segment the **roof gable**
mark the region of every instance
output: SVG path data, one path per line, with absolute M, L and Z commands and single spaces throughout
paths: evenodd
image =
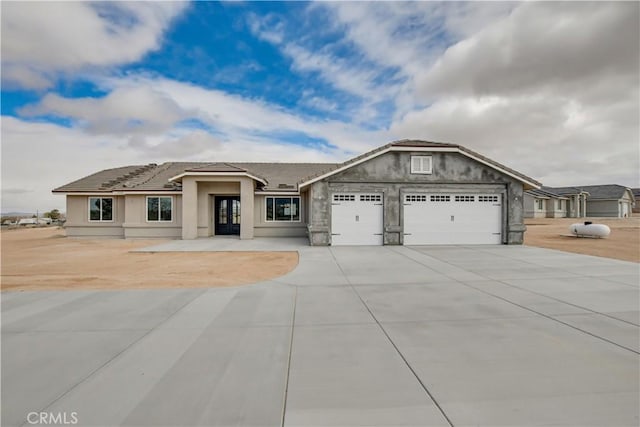
M 471 150 L 456 144 L 443 143 L 417 140 L 399 140 L 377 148 L 347 161 L 328 171 L 313 175 L 306 178 L 299 182 L 300 188 L 341 172 L 391 151 L 414 151 L 437 152 L 456 152 L 461 154 L 513 178 L 523 183 L 526 189 L 531 188 L 540 188 L 542 184 L 520 173 Z

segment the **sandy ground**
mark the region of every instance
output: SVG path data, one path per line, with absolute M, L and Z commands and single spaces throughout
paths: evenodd
M 570 252 L 604 257 L 640 263 L 640 216 L 636 215 L 630 218 L 530 218 L 525 220 L 527 228 L 524 238 L 525 245 L 561 250 Z M 569 225 L 586 220 L 609 226 L 611 230 L 610 237 L 602 239 L 569 237 Z
M 88 239 L 74 239 L 66 238 L 61 228 L 32 228 L 16 230 L 4 230 L 0 233 L 1 243 L 1 290 L 115 289 L 221 287 L 247 284 L 279 277 L 294 269 L 298 262 L 298 252 L 234 252 L 200 253 L 129 253 L 133 249 L 163 242 L 158 240 Z
M 1 276 L 0 289 L 6 290 L 117 289 L 221 287 L 248 284 L 279 277 L 294 269 L 298 262 L 298 254 L 294 252 L 145 253 L 129 253 L 132 249 L 158 244 L 160 240 L 84 239 L 67 239 L 60 228 L 33 228 L 31 229 L 4 230 L 0 233 L 1 249 Z M 608 225 L 612 231 L 608 239 L 597 239 L 569 237 L 569 226 L 579 220 L 572 218 L 545 218 L 524 220 L 528 227 L 524 243 L 528 245 L 636 262 L 640 264 L 640 215 L 625 219 L 607 218 L 588 219 L 594 222 Z

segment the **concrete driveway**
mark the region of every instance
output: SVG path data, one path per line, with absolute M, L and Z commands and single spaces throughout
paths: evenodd
M 371 247 L 301 248 L 299 268 L 276 281 L 236 288 L 167 290 L 2 293 L 2 426 L 30 424 L 42 412 L 77 420 L 79 425 L 219 425 L 223 426 L 474 425 L 639 425 L 639 293 L 640 273 L 638 264 L 529 247 Z

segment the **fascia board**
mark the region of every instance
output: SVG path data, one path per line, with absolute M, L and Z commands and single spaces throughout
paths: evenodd
M 268 183 L 263 179 L 250 174 L 245 172 L 185 172 L 170 178 L 168 181 L 175 181 L 182 178 L 186 176 L 245 176 L 267 185 Z

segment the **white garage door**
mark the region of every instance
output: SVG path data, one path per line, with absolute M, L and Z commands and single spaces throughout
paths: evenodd
M 493 194 L 404 194 L 404 245 L 487 244 L 501 244 L 502 215 L 501 196 Z
M 368 194 L 352 193 L 337 193 L 332 196 L 331 226 L 332 240 L 332 245 L 383 245 L 383 198 L 381 193 Z

